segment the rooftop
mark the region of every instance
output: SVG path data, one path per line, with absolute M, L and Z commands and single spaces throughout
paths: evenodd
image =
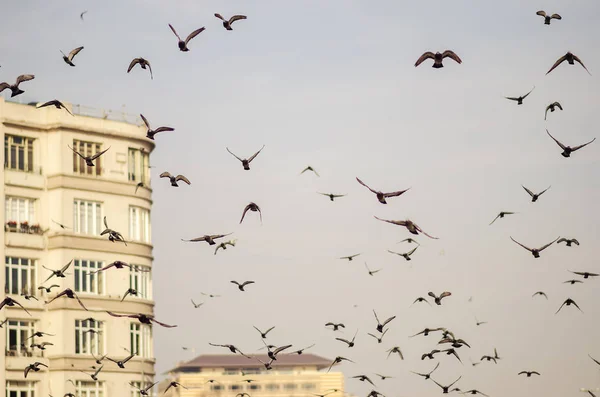
M 205 355 L 201 355 L 187 362 L 181 363 L 175 368 L 168 372 L 182 372 L 181 369 L 206 368 L 264 368 L 263 364 L 256 360 L 257 358 L 264 362 L 269 362 L 270 360 L 266 354 L 250 355 L 250 359 L 238 354 L 209 354 Z M 277 359 L 271 363 L 273 368 L 304 366 L 315 366 L 319 369 L 326 368 L 334 361 L 312 354 L 305 353 L 301 354 L 281 354 L 277 355 Z

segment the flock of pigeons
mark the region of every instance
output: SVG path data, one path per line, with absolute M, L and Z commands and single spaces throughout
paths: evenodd
M 440 335 L 436 346 L 444 345 L 448 348 L 436 348 L 422 354 L 421 360 L 433 360 L 438 355 L 454 356 L 461 363 L 460 348 L 472 347 L 447 327 L 427 328 L 409 337 L 426 336 L 436 333 Z M 313 345 L 291 352 L 286 352 L 292 345 L 277 346 L 266 343 L 267 335 L 275 326 L 263 331 L 254 327 L 259 333 L 267 351 L 268 361 L 246 355 L 234 345 L 209 343 L 212 346 L 226 348 L 232 353 L 260 361 L 266 370 L 271 370 L 278 354 L 301 354 Z M 487 395 L 476 389 L 460 388 L 455 385 L 460 381 L 461 376 L 447 384 L 440 383 L 432 377 L 440 365 L 439 361 L 430 372 L 424 373 L 412 372 L 438 386 L 444 394 L 452 392 Z M 428 59 L 433 59 L 432 68 L 442 68 L 444 59 L 449 58 L 461 65 L 462 60 L 454 51 L 447 50 L 442 53 L 426 52 L 417 59 L 415 68 Z M 219 249 L 226 250 L 228 246 L 235 246 L 236 240 L 231 240 L 217 244 L 216 240 L 227 237 L 232 233 L 206 235 L 183 241 L 190 242 L 204 242 L 212 246 L 216 245 L 215 256 Z M 396 316 L 392 316 L 381 322 L 374 309 L 374 331 L 367 334 L 380 344 Z M 580 244 L 576 238 L 557 238 L 539 248 L 531 248 L 510 237 L 517 244 L 530 252 L 535 258 L 539 258 L 542 251 L 555 243 L 564 243 L 569 247 Z M 87 374 L 96 381 L 103 367 L 102 361 L 106 359 L 123 369 L 128 361 L 135 356 L 136 352 L 130 352 L 129 356 L 120 359 L 103 356 L 95 359 L 99 367 L 94 367 L 95 372 Z M 413 235 L 422 234 L 432 239 L 438 239 L 427 233 L 411 220 L 391 220 L 375 217 L 377 220 L 406 228 Z M 21 84 L 33 80 L 35 76 L 31 74 L 19 75 L 14 84 L 0 83 L 0 92 L 10 88 L 12 97 L 22 94 Z M 373 193 L 381 204 L 387 204 L 387 199 L 400 196 L 410 189 L 387 192 L 373 189 L 357 177 L 357 182 Z M 179 50 L 183 52 L 191 51 L 189 47 L 191 40 L 204 31 L 205 27 L 194 30 L 184 40 L 170 23 L 169 28 L 176 37 Z M 107 311 L 110 316 L 133 318 L 144 324 L 157 324 L 167 328 L 177 327 L 157 321 L 153 316 L 141 314 L 120 314 Z M 555 62 L 546 74 L 551 72 L 565 61 L 572 66 L 576 61 L 590 74 L 580 58 L 569 51 Z M 561 155 L 567 158 L 574 152 L 592 143 L 595 138 L 586 143 L 572 147 L 563 144 L 546 131 L 562 150 Z M 153 140 L 157 133 L 175 131 L 170 127 L 162 126 L 153 130 L 146 116 L 140 115 L 147 129 L 147 138 Z M 82 301 L 72 289 L 67 288 L 45 303 L 49 304 L 61 297 L 75 299 L 84 310 L 88 310 Z M 147 69 L 153 79 L 151 64 L 146 58 L 139 57 L 132 60 L 127 69 L 128 74 L 138 64 L 143 71 Z M 105 229 L 102 233 L 111 241 L 127 244 L 121 233 L 109 228 L 104 216 Z M 53 335 L 39 331 L 31 335 L 31 348 L 44 350 L 51 342 L 44 341 L 36 343 L 36 339 Z M 263 150 L 264 146 L 248 158 L 241 158 L 226 147 L 229 153 L 240 161 L 244 170 L 250 170 L 250 165 Z M 235 15 L 228 19 L 218 14 L 213 14 L 221 21 L 224 28 L 230 31 L 234 22 L 246 19 L 245 15 Z M 178 182 L 191 183 L 184 175 L 173 175 L 164 171 L 159 177 L 168 178 L 172 187 L 179 187 Z M 51 273 L 44 283 L 56 278 L 65 278 L 67 271 L 73 260 L 57 270 L 47 268 Z M 69 147 L 75 153 L 93 168 L 95 160 L 108 151 L 110 147 L 93 155 L 85 155 Z M 411 237 L 402 241 L 417 246 L 404 253 L 389 251 L 409 261 L 419 246 L 418 242 Z M 64 63 L 75 68 L 74 59 L 85 47 L 81 46 L 74 49 L 67 55 L 62 52 Z M 141 270 L 132 265 L 119 261 L 115 261 L 96 272 L 126 268 Z M 580 283 L 599 274 L 583 271 L 571 271 L 582 278 L 564 281 L 571 284 Z M 427 293 L 436 305 L 442 305 L 442 300 L 453 295 L 448 291 L 443 291 L 438 295 L 433 292 Z M 251 201 L 242 211 L 241 224 L 248 211 L 257 212 L 262 223 L 261 208 Z M 493 354 L 483 355 L 479 362 L 473 362 L 474 366 L 482 362 L 498 362 L 501 358 L 495 348 Z M 5 306 L 20 306 L 27 314 L 31 315 L 19 302 L 11 297 L 6 297 L 0 304 L 0 310 Z M 542 17 L 547 26 L 553 20 L 562 20 L 559 14 L 549 14 L 539 10 L 536 14 Z M 58 99 L 39 104 L 38 108 L 51 106 L 71 112 Z M 32 371 L 36 372 L 47 365 L 35 361 L 24 369 L 25 378 Z M 537 193 L 523 186 L 524 190 L 530 195 L 532 202 L 536 202 L 549 188 Z M 367 374 L 359 374 L 351 377 L 375 387 L 375 383 Z M 558 313 L 566 306 L 574 306 L 583 312 L 573 299 L 567 297 L 555 313 Z M 400 346 L 394 346 L 387 350 L 388 358 L 393 354 L 404 360 Z M 521 106 L 535 88 L 521 97 L 505 97 Z M 346 327 L 343 323 L 328 322 L 324 325 L 336 332 Z M 335 337 L 348 348 L 355 347 L 356 332 L 351 340 Z M 256 282 L 249 280 L 240 282 L 232 280 L 240 291 L 245 291 L 245 287 Z M 560 102 L 553 102 L 546 107 L 545 116 L 557 108 L 563 110 Z M 333 201 L 346 195 L 340 194 L 317 192 Z M 501 211 L 489 225 L 516 212 Z M 338 354 L 329 367 L 344 361 L 355 362 Z M 50 295 L 52 288 L 60 288 L 57 284 L 38 287 Z M 533 370 L 525 370 L 518 373 L 527 377 L 541 374 Z M 140 388 L 140 394 L 146 396 L 155 383 Z M 427 298 L 420 296 L 412 304 L 423 303 L 431 304 Z M 122 301 L 129 295 L 136 295 L 137 291 L 130 288 L 125 292 Z M 310 171 L 319 177 L 319 173 L 309 165 L 300 174 Z M 373 388 L 368 397 L 376 397 L 384 395 Z M 382 269 L 372 270 L 365 264 L 369 275 L 373 276 Z M 38 299 L 26 291 L 23 295 L 24 299 Z M 542 296 L 548 299 L 544 291 L 538 291 L 531 297 Z M 324 397 L 340 390 L 331 390 L 317 397 Z M 351 261 L 360 254 L 339 258 Z M 167 388 L 182 386 L 174 380 Z M 391 376 L 376 374 L 382 381 Z M 204 303 L 197 303 L 191 300 L 195 309 Z M 244 397 L 248 393 L 237 393 L 238 397 Z M 594 397 L 593 390 L 584 390 Z M 95 318 L 91 317 L 85 321 L 95 322 Z M 68 227 L 56 222 L 63 230 Z M 80 14 L 82 20 L 87 10 Z M 599 366 L 599 361 L 589 356 Z M 136 190 L 144 183 L 137 183 Z M 64 395 L 74 397 L 71 392 Z M 477 321 L 478 326 L 486 323 Z M 203 294 L 210 297 L 219 296 Z

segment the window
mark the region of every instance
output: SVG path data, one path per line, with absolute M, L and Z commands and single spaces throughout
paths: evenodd
M 5 168 L 29 172 L 33 172 L 33 139 L 19 136 L 5 135 Z
M 297 385 L 293 383 L 286 383 L 284 386 L 285 389 L 288 390 L 296 389 L 297 387 Z
M 216 385 L 212 384 L 210 388 L 211 388 L 212 391 L 219 391 L 223 389 L 224 388 L 220 385 Z
M 248 387 L 249 390 L 254 390 L 252 391 L 260 390 L 260 385 L 254 384 L 249 384 Z
M 235 391 L 242 389 L 240 385 L 230 385 L 229 388 L 230 390 Z
M 6 397 L 35 397 L 35 383 L 27 381 L 18 381 L 6 380 Z
M 141 241 L 146 243 L 150 243 L 150 215 L 149 210 L 138 207 L 129 206 L 129 211 L 130 215 L 129 238 L 131 240 Z
M 145 324 L 137 323 L 130 323 L 130 352 L 134 353 L 139 356 L 145 358 L 152 358 L 152 331 L 151 326 Z
M 235 368 L 224 369 L 223 375 L 237 375 L 240 371 L 239 369 Z
M 24 222 L 31 224 L 35 223 L 35 214 L 34 205 L 35 201 L 34 199 L 6 196 L 5 201 L 5 222 L 12 221 L 17 222 L 17 224 Z
M 271 391 L 280 389 L 278 384 L 267 384 L 266 387 L 266 389 Z
M 137 265 L 132 265 L 132 267 L 130 270 L 130 288 L 131 288 L 137 291 L 137 296 L 134 295 L 133 298 L 147 299 L 151 299 L 151 276 L 150 267 Z
M 74 211 L 73 209 L 74 219 L 73 223 L 74 227 L 74 232 L 77 233 L 92 235 L 100 235 L 102 228 L 102 212 L 101 203 L 81 200 L 74 200 Z
M 102 172 L 102 156 L 94 160 L 95 167 L 89 167 L 82 158 L 75 153 L 73 153 L 73 169 L 74 173 L 82 175 L 99 176 Z M 92 156 L 101 151 L 101 144 L 96 143 L 73 140 L 73 148 L 84 156 Z
M 308 390 L 312 390 L 316 388 L 316 385 L 312 383 L 304 383 L 302 386 L 303 389 Z
M 241 371 L 245 374 L 260 374 L 261 372 L 261 368 L 242 368 Z
M 149 169 L 149 154 L 146 152 L 139 149 L 129 148 L 128 155 L 128 180 L 134 182 L 143 182 L 144 184 L 148 184 L 148 174 L 147 170 Z
M 89 319 L 91 320 L 75 320 L 75 354 L 86 354 L 103 355 L 104 350 L 103 322 L 96 321 Z
M 104 294 L 104 276 L 103 272 L 93 273 L 95 271 L 99 270 L 104 266 L 104 262 L 97 261 L 76 259 L 74 262 L 74 269 L 75 291 L 76 292 L 92 294 Z
M 7 324 L 6 341 L 6 345 L 9 355 L 27 355 L 29 345 L 33 343 L 32 339 L 27 339 L 34 333 L 34 325 L 33 321 L 8 320 Z
M 142 386 L 142 383 L 139 381 L 132 381 L 129 383 L 131 387 L 130 392 L 131 390 L 130 395 L 132 397 L 139 397 L 140 395 L 140 390 Z
M 104 393 L 104 382 L 85 381 L 81 381 L 77 380 L 76 383 L 76 392 L 75 394 L 79 397 L 103 397 Z
M 18 295 L 26 292 L 30 294 L 34 294 L 36 290 L 36 284 L 35 269 L 36 261 L 32 259 L 27 258 L 7 257 L 5 259 L 5 282 L 6 280 L 5 291 L 8 294 L 13 294 Z

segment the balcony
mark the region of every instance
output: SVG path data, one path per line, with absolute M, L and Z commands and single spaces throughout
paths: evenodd
M 26 222 L 22 222 L 19 224 L 14 221 L 10 221 L 5 224 L 5 245 L 15 247 L 39 249 L 44 249 L 45 245 L 43 235 L 46 232 L 37 224 L 30 225 Z
M 43 350 L 35 349 L 29 349 L 24 347 L 20 349 L 17 349 L 16 346 L 11 346 L 11 349 L 7 349 L 5 352 L 5 356 L 10 357 L 24 357 L 28 358 L 35 357 L 44 357 L 44 352 Z

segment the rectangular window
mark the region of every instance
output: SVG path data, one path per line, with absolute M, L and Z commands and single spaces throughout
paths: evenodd
M 36 261 L 32 259 L 27 258 L 7 257 L 5 259 L 5 292 L 8 294 L 19 295 L 23 293 L 35 294 L 36 290 Z
M 147 185 L 148 183 L 149 154 L 146 152 L 139 149 L 129 148 L 128 153 L 128 180 L 134 182 L 142 182 Z
M 133 298 L 147 299 L 151 299 L 151 276 L 150 267 L 137 265 L 132 265 L 132 267 L 130 270 L 130 288 L 131 288 L 137 291 L 137 296 L 134 295 Z
M 35 211 L 34 207 L 35 199 L 6 196 L 5 201 L 5 221 L 8 222 L 13 221 L 19 224 L 23 222 L 26 222 L 31 225 L 35 223 Z
M 152 345 L 152 330 L 151 326 L 145 324 L 137 323 L 130 323 L 130 352 L 135 353 L 141 357 L 146 358 L 153 358 Z
M 93 161 L 95 165 L 94 167 L 89 167 L 83 159 L 75 153 L 73 153 L 73 172 L 76 174 L 94 176 L 100 176 L 102 172 L 102 156 Z M 92 156 L 102 151 L 100 143 L 86 142 L 77 140 L 73 140 L 73 148 L 84 156 Z
M 35 397 L 35 383 L 28 381 L 20 381 L 6 380 L 6 397 Z
M 79 397 L 104 397 L 104 382 L 84 381 L 79 381 L 79 379 L 76 383 L 76 392 L 75 394 Z
M 223 389 L 224 388 L 220 385 L 217 385 L 211 384 L 211 388 L 210 386 L 211 391 L 219 391 Z
M 8 320 L 6 330 L 6 349 L 9 355 L 21 356 L 22 355 L 28 355 L 31 350 L 29 346 L 33 343 L 33 339 L 28 339 L 34 332 L 34 321 Z
M 29 172 L 33 172 L 33 139 L 19 136 L 5 135 L 5 168 Z
M 138 207 L 130 206 L 129 209 L 129 239 L 133 241 L 140 241 L 146 243 L 150 243 L 150 214 L 149 210 Z
M 99 321 L 95 321 L 90 319 L 91 320 L 75 320 L 75 354 L 85 354 L 89 355 L 93 354 L 97 356 L 104 354 L 103 322 Z
M 288 390 L 292 390 L 297 388 L 297 385 L 293 383 L 286 383 L 284 386 L 284 388 Z
M 98 261 L 74 259 L 74 278 L 75 292 L 93 294 L 104 294 L 104 277 L 102 272 L 92 273 L 100 269 L 104 266 L 104 262 Z
M 74 232 L 82 234 L 95 235 L 99 236 L 103 229 L 102 216 L 102 208 L 101 203 L 97 202 L 80 200 L 74 200 L 74 207 L 73 209 L 74 219 L 73 223 L 74 227 Z

